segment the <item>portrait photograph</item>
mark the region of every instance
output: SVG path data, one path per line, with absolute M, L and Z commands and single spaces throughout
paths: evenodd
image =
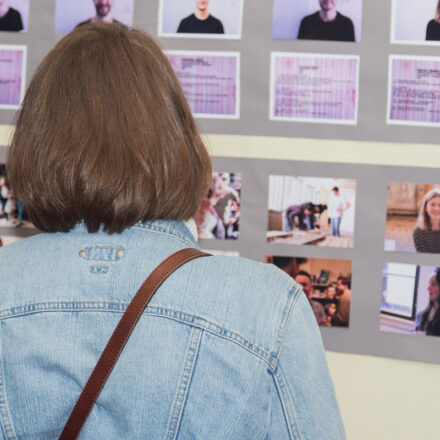
M 387 202 L 385 248 L 386 251 L 430 253 L 440 254 L 440 185 L 405 182 L 389 182 L 387 192 Z
M 0 31 L 11 32 L 27 32 L 28 27 L 29 13 L 29 6 L 30 0 L 5 0 L 0 2 Z
M 24 209 L 24 205 L 20 200 L 16 198 L 13 190 L 11 187 L 7 178 L 6 167 L 4 163 L 0 163 L 0 228 L 34 228 L 34 227 L 27 214 Z
M 387 124 L 440 127 L 440 57 L 409 56 L 401 55 L 390 55 L 389 60 L 388 98 L 387 119 Z
M 440 45 L 440 0 L 392 0 L 391 29 L 391 43 L 402 44 L 429 45 Z
M 79 26 L 91 22 L 119 22 L 131 28 L 133 21 L 134 0 L 77 0 L 73 1 L 67 0 L 56 0 L 55 17 L 55 34 L 62 34 L 68 33 Z
M 26 85 L 26 58 L 27 50 L 26 46 L 16 45 L 0 45 L 0 109 L 9 109 L 14 110 L 18 109 L 23 99 Z
M 210 188 L 206 195 L 201 201 L 194 217 L 200 239 L 238 240 L 239 236 L 241 196 L 242 177 L 240 173 L 230 172 L 213 172 L 213 176 Z
M 313 245 L 329 247 L 353 248 L 356 196 L 356 181 L 352 179 L 309 177 L 302 177 L 271 175 L 269 181 L 268 222 L 266 237 L 268 242 L 295 245 Z
M 242 32 L 243 9 L 244 0 L 160 0 L 159 7 L 158 30 L 158 35 L 166 37 L 194 38 L 240 39 Z
M 351 42 L 361 42 L 362 10 L 362 0 L 274 0 L 272 36 L 275 39 L 288 39 L 334 41 Z
M 326 327 L 348 327 L 350 318 L 352 262 L 348 260 L 291 257 L 287 256 L 265 256 L 266 263 L 273 264 L 290 276 L 302 287 L 304 293 L 307 297 L 317 321 L 318 325 Z
M 270 101 L 269 116 L 270 120 L 342 124 L 353 125 L 357 124 L 359 70 L 359 57 L 357 56 L 304 53 L 272 52 L 271 56 Z
M 188 103 L 195 117 L 225 119 L 238 119 L 240 112 L 240 54 L 236 52 L 210 52 L 188 51 L 166 51 L 169 60 L 179 80 Z
M 424 266 L 396 263 L 385 263 L 383 270 L 382 295 L 381 302 L 380 331 L 408 334 L 416 334 L 428 336 L 440 336 L 440 267 Z

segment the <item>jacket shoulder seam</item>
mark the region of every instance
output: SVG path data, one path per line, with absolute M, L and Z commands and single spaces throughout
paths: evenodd
M 276 343 L 274 351 L 274 357 L 278 360 L 283 344 L 289 321 L 293 310 L 300 293 L 301 293 L 301 289 L 296 285 L 293 285 L 289 291 L 287 299 L 285 303 L 280 322 L 278 329 Z
M 143 313 L 147 315 L 164 317 L 170 319 L 207 331 L 219 337 L 233 342 L 266 362 L 271 369 L 276 369 L 276 360 L 268 350 L 246 338 L 236 331 L 230 330 L 212 321 L 202 317 L 188 313 L 175 310 L 161 306 L 147 306 Z M 109 312 L 124 313 L 129 304 L 126 303 L 90 301 L 91 302 L 65 301 L 50 301 L 48 302 L 36 303 L 19 306 L 14 307 L 0 311 L 0 322 L 3 320 L 34 314 L 50 312 L 91 312 L 95 311 L 100 312 Z

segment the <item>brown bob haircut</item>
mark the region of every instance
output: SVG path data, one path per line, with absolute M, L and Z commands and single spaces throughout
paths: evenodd
M 8 158 L 8 177 L 15 194 L 23 203 L 34 225 L 45 232 L 70 231 L 80 220 L 84 222 L 89 232 L 97 232 L 101 226 L 109 233 L 118 233 L 139 221 L 145 222 L 160 219 L 186 220 L 193 216 L 201 199 L 207 193 L 212 177 L 211 161 L 175 74 L 167 58 L 152 37 L 143 32 L 115 24 L 94 23 L 82 26 L 65 36 L 46 57 L 37 70 L 29 86 L 19 115 Z

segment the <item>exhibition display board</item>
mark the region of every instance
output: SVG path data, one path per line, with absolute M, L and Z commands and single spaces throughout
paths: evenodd
M 440 293 L 440 175 L 434 158 L 440 153 L 436 146 L 440 117 L 440 57 L 438 53 L 440 18 L 436 0 L 424 0 L 421 8 L 417 0 L 340 0 L 336 1 L 301 0 L 209 0 L 209 20 L 199 20 L 193 15 L 197 3 L 193 0 L 114 0 L 110 13 L 118 22 L 145 30 L 158 38 L 174 69 L 199 126 L 213 150 L 214 175 L 211 189 L 196 214 L 201 248 L 275 264 L 302 284 L 319 322 L 326 350 L 440 363 L 440 313 L 432 307 Z M 27 85 L 38 64 L 64 33 L 87 21 L 96 13 L 93 0 L 9 0 L 9 4 L 21 14 L 22 29 L 11 32 L 0 32 L 0 124 L 11 126 Z M 3 178 L 0 238 L 4 245 L 37 232 Z M 233 154 L 216 154 L 220 135 L 233 135 Z M 7 139 L 0 150 L 0 176 L 6 177 Z M 337 13 L 325 22 L 320 4 L 335 4 Z M 420 152 L 433 154 L 433 160 L 418 157 L 416 144 L 421 145 Z M 413 155 L 415 160 L 402 163 L 399 148 L 404 156 Z M 275 147 L 282 139 L 283 149 Z

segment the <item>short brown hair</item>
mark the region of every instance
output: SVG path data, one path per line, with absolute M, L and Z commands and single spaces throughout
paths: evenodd
M 185 220 L 193 216 L 201 199 L 207 191 L 212 177 L 211 162 L 175 74 L 167 58 L 152 37 L 141 31 L 114 24 L 93 23 L 79 27 L 61 40 L 42 62 L 29 85 L 18 119 L 8 158 L 8 177 L 16 195 L 24 204 L 31 219 L 38 228 L 46 232 L 69 231 L 80 221 L 84 221 L 89 232 L 95 232 L 102 226 L 109 233 L 118 233 L 139 221 L 162 219 Z

